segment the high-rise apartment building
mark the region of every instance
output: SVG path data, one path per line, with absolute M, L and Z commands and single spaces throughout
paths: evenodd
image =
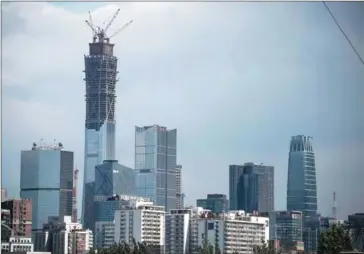
M 74 155 L 72 151 L 64 151 L 61 143 L 53 145 L 46 145 L 42 144 L 38 145 L 34 143 L 32 149 L 28 151 L 22 151 L 21 154 L 20 197 L 24 199 L 30 199 L 32 202 L 32 230 L 42 229 L 44 223 L 47 223 L 49 216 L 72 216 L 72 210 L 73 175 Z
M 128 244 L 132 243 L 134 238 L 136 242 L 143 242 L 149 245 L 153 248 L 153 253 L 165 253 L 165 216 L 164 207 L 153 205 L 153 202 L 148 202 L 136 200 L 130 200 L 128 204 L 115 211 L 115 233 L 114 238 L 115 242 L 124 242 Z
M 117 59 L 113 54 L 114 45 L 109 40 L 102 29 L 99 33 L 95 34 L 92 43 L 89 43 L 89 54 L 84 56 L 85 66 L 86 100 L 85 137 L 84 177 L 83 199 L 82 208 L 82 221 L 91 216 L 87 213 L 92 211 L 95 174 L 95 167 L 103 163 L 104 160 L 113 160 L 115 156 L 115 109 L 116 93 L 115 89 L 117 81 Z
M 198 221 L 198 240 L 200 246 L 206 240 L 213 246 L 220 248 L 220 253 L 230 253 L 249 254 L 253 253 L 253 247 L 261 244 L 262 238 L 265 242 L 269 240 L 269 218 L 265 217 L 261 217 L 245 213 L 244 211 L 231 211 L 224 214 L 215 215 L 211 213 L 206 213 L 202 215 Z
M 200 207 L 190 207 L 183 209 L 171 209 L 169 214 L 166 214 L 166 231 L 165 238 L 166 247 L 165 252 L 171 254 L 175 253 L 182 254 L 197 254 L 199 245 L 198 244 L 198 221 L 202 213 L 209 212 Z
M 65 216 L 63 217 L 49 217 L 47 223 L 45 223 L 43 229 L 35 233 L 35 240 L 34 249 L 37 251 L 48 251 L 54 254 L 70 254 L 87 253 L 93 246 L 93 234 L 91 230 L 83 230 L 81 223 L 72 222 L 72 216 Z
M 176 209 L 182 209 L 184 205 L 184 196 L 182 192 L 182 165 L 176 165 Z
M 229 168 L 229 202 L 230 210 L 237 210 L 237 190 L 238 182 L 240 178 L 244 171 L 244 166 L 242 165 L 230 165 Z
M 317 250 L 317 246 L 319 234 L 319 218 L 317 214 L 317 188 L 316 177 L 315 156 L 312 143 L 312 137 L 308 137 L 303 135 L 298 135 L 291 138 L 289 154 L 288 169 L 287 198 L 287 210 L 294 211 L 301 211 L 303 216 L 303 239 L 305 247 L 305 251 L 314 252 Z
M 230 210 L 243 210 L 249 212 L 257 211 L 264 212 L 274 211 L 274 167 L 261 164 L 250 163 L 246 163 L 243 165 L 230 165 L 229 170 L 229 182 Z
M 167 211 L 176 207 L 176 196 L 177 192 L 176 177 L 176 155 L 177 133 L 177 129 L 169 130 L 165 127 L 154 125 L 153 126 L 135 127 L 135 159 L 136 181 L 136 188 L 137 196 L 148 197 L 158 206 L 164 206 Z
M 1 206 L 4 211 L 4 219 L 6 218 L 5 224 L 12 229 L 16 236 L 27 237 L 32 237 L 32 201 L 29 199 L 13 199 L 2 202 Z
M 207 198 L 205 199 L 197 199 L 196 201 L 196 205 L 197 207 L 201 207 L 205 209 L 209 210 L 214 213 L 225 213 L 229 210 L 228 206 L 228 202 L 227 197 L 225 194 L 207 194 Z

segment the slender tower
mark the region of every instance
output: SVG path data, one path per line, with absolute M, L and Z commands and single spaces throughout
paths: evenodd
M 333 195 L 333 201 L 332 212 L 332 216 L 335 221 L 337 218 L 337 212 L 336 197 L 336 193 L 334 190 Z
M 130 21 L 112 35 L 108 37 L 106 33 L 118 14 L 120 9 L 118 9 L 104 29 L 93 25 L 91 14 L 86 22 L 93 32 L 93 41 L 89 45 L 89 54 L 84 56 L 85 62 L 85 71 L 86 95 L 85 142 L 84 171 L 84 180 L 82 210 L 82 222 L 85 228 L 93 228 L 93 211 L 95 170 L 95 166 L 102 164 L 104 160 L 113 160 L 115 156 L 115 105 L 116 93 L 115 88 L 117 81 L 117 59 L 113 54 L 114 44 L 110 43 L 110 39 L 133 21 Z

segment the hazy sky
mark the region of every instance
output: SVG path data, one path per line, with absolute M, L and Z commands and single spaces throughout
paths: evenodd
M 2 3 L 3 39 L 2 49 L 3 77 L 3 96 L 2 183 L 11 196 L 19 196 L 20 151 L 30 149 L 33 141 L 58 139 L 67 149 L 75 152 L 75 160 L 83 180 L 84 126 L 85 110 L 84 55 L 93 34 L 83 21 L 88 18 L 87 11 L 92 10 L 94 22 L 102 25 L 120 5 L 121 11 L 110 30 L 110 34 L 133 18 L 134 23 L 113 39 L 118 62 L 119 76 L 116 111 L 117 125 L 116 157 L 123 164 L 134 167 L 134 125 L 147 125 L 158 124 L 178 129 L 178 163 L 183 165 L 183 185 L 187 204 L 194 204 L 196 198 L 202 198 L 208 193 L 228 193 L 228 165 L 249 162 L 261 162 L 275 167 L 275 203 L 277 209 L 285 209 L 288 152 L 290 136 L 300 134 L 313 136 L 316 155 L 319 207 L 323 214 L 330 215 L 333 189 L 337 192 L 338 214 L 342 217 L 355 212 L 363 212 L 364 174 L 362 159 L 364 148 L 363 120 L 364 68 L 326 10 L 321 2 L 283 3 L 241 3 L 64 3 Z M 361 55 L 364 56 L 364 2 L 351 3 L 327 3 Z

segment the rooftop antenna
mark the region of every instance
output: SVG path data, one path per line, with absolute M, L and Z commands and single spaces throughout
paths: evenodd
M 332 212 L 332 216 L 335 221 L 337 218 L 337 210 L 336 197 L 336 193 L 334 190 L 333 195 L 333 201 Z
M 130 24 L 133 22 L 132 20 L 127 23 L 115 32 L 110 36 L 108 37 L 106 33 L 111 26 L 114 21 L 119 13 L 120 12 L 120 8 L 116 10 L 111 19 L 103 29 L 98 26 L 95 26 L 93 23 L 92 16 L 90 12 L 89 13 L 89 20 L 85 20 L 86 24 L 90 27 L 93 33 L 93 42 L 104 43 L 104 42 L 109 43 L 110 38 L 114 37 L 117 34 L 124 29 Z M 97 40 L 98 38 L 98 42 Z

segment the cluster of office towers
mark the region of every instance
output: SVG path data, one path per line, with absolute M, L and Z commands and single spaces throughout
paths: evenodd
M 98 207 L 98 202 L 105 201 L 115 194 L 129 195 L 148 198 L 157 206 L 163 206 L 166 211 L 183 207 L 183 195 L 181 189 L 181 166 L 177 165 L 176 147 L 177 143 L 177 129 L 169 130 L 165 127 L 154 125 L 142 127 L 135 127 L 135 159 L 134 170 L 118 163 L 115 157 L 115 110 L 117 74 L 117 59 L 113 54 L 114 45 L 103 37 L 99 37 L 89 44 L 89 54 L 85 56 L 86 108 L 84 170 L 82 208 L 82 223 L 84 227 L 94 230 L 95 224 L 102 208 Z M 22 152 L 21 190 L 21 197 L 32 199 L 33 205 L 33 230 L 41 229 L 49 216 L 66 216 L 72 214 L 73 172 L 74 159 L 72 152 L 63 151 L 62 143 L 48 149 L 41 145 L 34 144 L 32 150 Z M 294 136 L 291 141 L 289 156 L 287 195 L 287 211 L 302 211 L 304 221 L 303 226 L 303 240 L 305 244 L 306 250 L 315 249 L 318 235 L 317 204 L 315 162 L 311 138 L 304 136 Z M 230 165 L 229 174 L 230 210 L 243 210 L 250 213 L 261 212 L 274 213 L 274 167 L 248 163 L 243 165 Z M 48 165 L 50 161 L 61 170 L 51 170 Z M 29 169 L 38 168 L 37 174 Z

